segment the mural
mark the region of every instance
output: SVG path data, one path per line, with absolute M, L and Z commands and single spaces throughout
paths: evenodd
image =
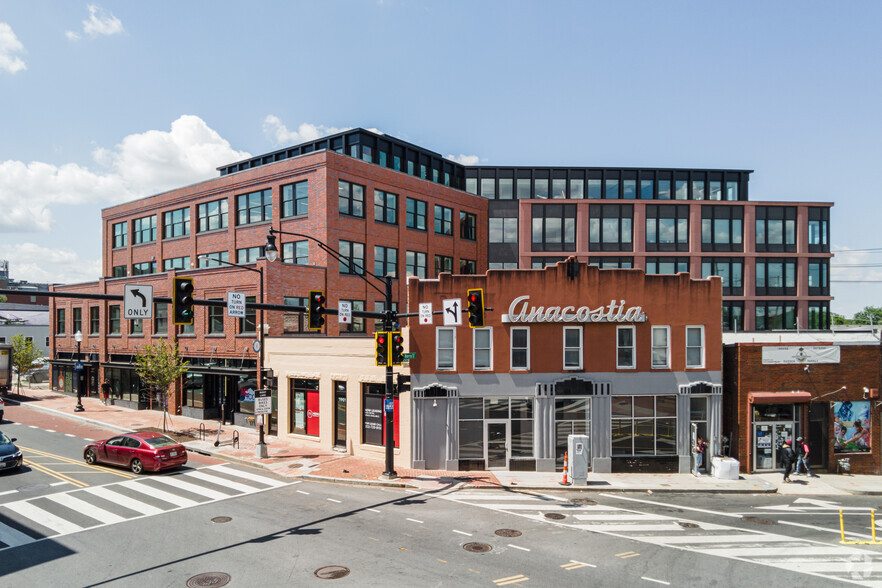
M 843 401 L 832 403 L 834 427 L 834 452 L 839 453 L 870 453 L 870 445 L 871 415 L 870 409 L 871 401 Z

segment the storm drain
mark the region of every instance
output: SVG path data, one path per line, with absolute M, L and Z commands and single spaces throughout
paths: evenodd
M 500 529 L 495 531 L 495 535 L 503 537 L 519 537 L 523 534 L 520 531 L 512 529 Z
M 333 565 L 329 566 L 325 566 L 314 571 L 314 575 L 320 579 L 339 579 L 348 576 L 350 572 L 350 569 L 346 567 L 337 565 Z
M 754 516 L 742 516 L 740 520 L 747 522 L 764 525 L 770 525 L 775 524 L 775 521 L 768 519 L 763 518 Z
M 553 520 L 562 520 L 566 518 L 565 515 L 558 513 L 547 513 L 543 516 L 548 519 Z
M 225 516 L 219 516 L 211 519 L 212 522 L 217 523 L 226 523 L 231 521 L 233 517 Z
M 293 463 L 288 466 L 289 469 L 299 469 L 304 467 L 304 464 L 300 463 Z
M 475 553 L 484 553 L 488 552 L 492 549 L 491 545 L 485 543 L 475 542 L 471 542 L 463 545 L 463 549 L 470 552 Z
M 699 528 L 699 525 L 691 522 L 688 522 L 678 521 L 678 525 L 679 525 L 684 528 L 688 528 L 692 529 L 695 528 Z
M 221 572 L 210 572 L 208 573 L 203 573 L 192 577 L 187 581 L 186 585 L 188 588 L 211 587 L 219 587 L 227 585 L 231 580 L 231 575 Z

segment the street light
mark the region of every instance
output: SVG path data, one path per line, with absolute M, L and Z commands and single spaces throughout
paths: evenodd
M 83 369 L 78 370 L 74 369 L 77 373 L 77 403 L 74 409 L 75 412 L 83 412 L 84 408 L 81 401 L 83 382 Z M 76 361 L 79 362 L 80 358 L 80 346 L 83 339 L 82 331 L 78 330 L 74 335 L 77 346 Z
M 264 310 L 261 308 L 259 312 L 259 325 L 256 325 L 260 345 L 257 374 L 257 389 L 262 389 L 262 374 L 264 362 L 264 339 L 263 335 L 264 323 Z M 259 290 L 259 301 L 262 306 L 264 302 L 264 273 L 262 268 L 253 268 L 211 257 L 207 255 L 199 255 L 196 259 L 205 259 L 254 272 L 258 273 L 260 277 Z M 261 458 L 267 458 L 268 454 L 264 436 L 264 423 L 259 428 L 259 438 L 256 450 L 256 457 Z M 221 407 L 222 414 L 223 416 L 223 407 Z
M 382 475 L 382 479 L 396 479 L 398 475 L 394 469 L 394 419 L 392 410 L 386 410 L 385 403 L 393 403 L 393 370 L 391 362 L 386 367 L 384 412 L 386 433 L 385 438 L 385 470 Z M 357 265 L 355 274 L 370 286 L 384 295 L 384 312 L 381 317 L 384 323 L 383 330 L 389 332 L 393 330 L 393 324 L 398 322 L 397 313 L 392 310 L 392 277 L 388 274 L 382 277 L 372 273 L 363 267 Z M 312 236 L 304 234 L 284 231 L 270 228 L 267 237 L 267 243 L 264 250 L 265 257 L 270 263 L 278 259 L 278 249 L 276 245 L 276 235 L 286 235 L 303 238 L 312 241 L 334 258 L 353 269 L 352 264 L 335 250 L 325 243 Z M 384 282 L 386 287 L 382 290 L 366 278 L 364 274 L 368 274 L 375 279 Z M 372 313 L 364 313 L 360 316 L 376 316 Z

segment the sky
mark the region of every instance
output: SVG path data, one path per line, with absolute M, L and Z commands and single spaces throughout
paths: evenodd
M 237 2 L 224 0 L 78 1 L 0 0 L 0 259 L 8 259 L 12 279 L 69 284 L 96 280 L 101 273 L 101 209 L 130 200 L 217 177 L 216 167 L 352 127 L 372 128 L 470 164 L 751 169 L 750 200 L 833 202 L 831 225 L 833 312 L 849 317 L 867 306 L 882 306 L 882 243 L 879 238 L 879 190 L 871 179 L 882 161 L 882 34 L 882 3 L 873 0 L 841 2 L 695 1 L 580 1 L 574 2 L 362 0 Z

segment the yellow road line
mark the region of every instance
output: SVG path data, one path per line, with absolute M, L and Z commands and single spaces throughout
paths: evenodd
M 59 466 L 62 462 L 65 465 L 72 464 L 98 472 L 115 475 L 129 479 L 138 477 L 131 473 L 110 468 L 105 466 L 91 465 L 86 462 L 50 453 L 40 450 L 19 445 L 20 448 L 38 456 L 60 460 Z
M 84 488 L 90 485 L 54 471 L 39 464 L 34 463 L 27 459 L 23 460 L 27 466 L 42 472 L 50 476 L 71 484 L 80 488 Z
M 632 551 L 630 552 L 625 552 L 618 554 L 615 556 L 623 559 L 638 556 L 641 554 Z
M 521 582 L 529 580 L 529 578 L 522 574 L 518 575 L 499 579 L 492 581 L 498 586 L 502 586 Z

